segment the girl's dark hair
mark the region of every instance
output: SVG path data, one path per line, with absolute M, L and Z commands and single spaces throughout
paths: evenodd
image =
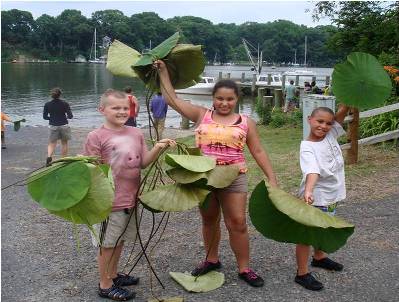
M 124 92 L 127 93 L 131 93 L 132 92 L 132 88 L 130 86 L 126 86 L 124 89 Z
M 51 91 L 51 96 L 53 99 L 57 99 L 61 96 L 62 92 L 60 88 L 56 87 L 57 88 L 53 88 Z
M 335 116 L 335 114 L 330 108 L 326 107 L 318 107 L 314 109 L 311 114 L 312 117 L 317 113 L 321 111 L 329 113 L 333 116 Z
M 213 89 L 212 91 L 212 95 L 213 97 L 219 88 L 224 88 L 233 89 L 237 97 L 241 94 L 239 94 L 239 89 L 237 85 L 234 81 L 226 79 L 227 80 L 220 80 L 215 84 Z

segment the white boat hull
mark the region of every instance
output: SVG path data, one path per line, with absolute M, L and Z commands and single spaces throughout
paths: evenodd
M 211 87 L 195 87 L 195 84 L 194 86 L 183 89 L 180 89 L 176 90 L 176 93 L 179 94 L 184 94 L 201 95 L 211 95 L 212 93 L 213 86 Z

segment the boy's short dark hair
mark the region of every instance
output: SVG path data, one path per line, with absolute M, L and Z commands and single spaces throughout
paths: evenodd
M 317 113 L 321 111 L 329 113 L 333 116 L 335 116 L 335 113 L 330 108 L 326 107 L 318 107 L 314 109 L 313 110 L 310 116 L 312 116 L 312 117 Z
M 60 88 L 56 87 L 52 89 L 51 92 L 51 96 L 53 99 L 57 99 L 61 96 L 62 92 Z

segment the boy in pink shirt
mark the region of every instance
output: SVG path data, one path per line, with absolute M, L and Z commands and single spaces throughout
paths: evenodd
M 98 156 L 102 162 L 110 165 L 112 171 L 115 187 L 115 195 L 111 214 L 103 223 L 93 226 L 100 239 L 100 247 L 98 255 L 98 261 L 100 280 L 98 293 L 102 297 L 120 301 L 134 299 L 135 293 L 122 287 L 137 284 L 138 278 L 117 272 L 117 267 L 122 251 L 124 241 L 133 241 L 136 235 L 136 229 L 135 216 L 130 214 L 135 208 L 140 181 L 140 171 L 154 161 L 163 149 L 176 144 L 173 140 L 164 139 L 156 143 L 150 151 L 147 150 L 143 134 L 140 129 L 123 125 L 129 117 L 129 111 L 130 107 L 127 95 L 123 92 L 109 89 L 102 95 L 99 110 L 105 116 L 105 122 L 101 127 L 89 133 L 84 148 L 84 155 Z M 97 239 L 93 238 L 93 243 L 98 246 Z

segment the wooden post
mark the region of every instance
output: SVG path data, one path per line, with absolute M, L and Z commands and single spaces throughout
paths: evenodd
M 295 82 L 295 86 L 299 86 L 299 75 L 296 75 Z
M 241 83 L 244 83 L 245 81 L 245 73 L 244 71 L 241 75 Z
M 185 118 L 187 117 L 182 116 L 181 125 L 181 129 L 189 129 L 189 123 L 190 123 L 189 119 Z M 190 100 L 189 100 L 185 100 L 183 101 L 190 102 Z
M 220 81 L 222 78 L 222 72 L 220 70 L 218 78 Z
M 231 72 L 227 73 L 227 79 L 230 79 L 231 77 L 231 73 L 229 73 Z
M 282 91 L 284 92 L 285 91 L 286 79 L 286 75 L 283 75 L 282 78 Z
M 326 76 L 325 85 L 325 86 L 329 86 L 330 84 L 330 76 Z
M 258 97 L 263 97 L 264 95 L 265 88 L 258 88 Z
M 274 92 L 275 105 L 276 107 L 280 107 L 284 106 L 283 91 L 282 89 L 275 89 Z
M 253 95 L 255 94 L 256 86 L 257 75 L 255 74 L 253 74 L 252 83 L 251 90 L 251 94 Z
M 261 116 L 259 117 L 264 125 L 266 125 L 270 123 L 271 117 L 271 113 L 273 105 L 273 97 L 271 96 L 263 96 L 262 100 L 263 116 Z
M 270 85 L 271 84 L 271 80 L 272 80 L 271 74 L 268 74 L 267 83 L 267 85 Z
M 350 144 L 350 148 L 347 151 L 347 156 L 348 164 L 353 164 L 357 163 L 358 159 L 358 141 L 359 119 L 359 111 L 357 108 L 351 107 L 349 113 L 353 118 L 349 123 L 347 137 Z

